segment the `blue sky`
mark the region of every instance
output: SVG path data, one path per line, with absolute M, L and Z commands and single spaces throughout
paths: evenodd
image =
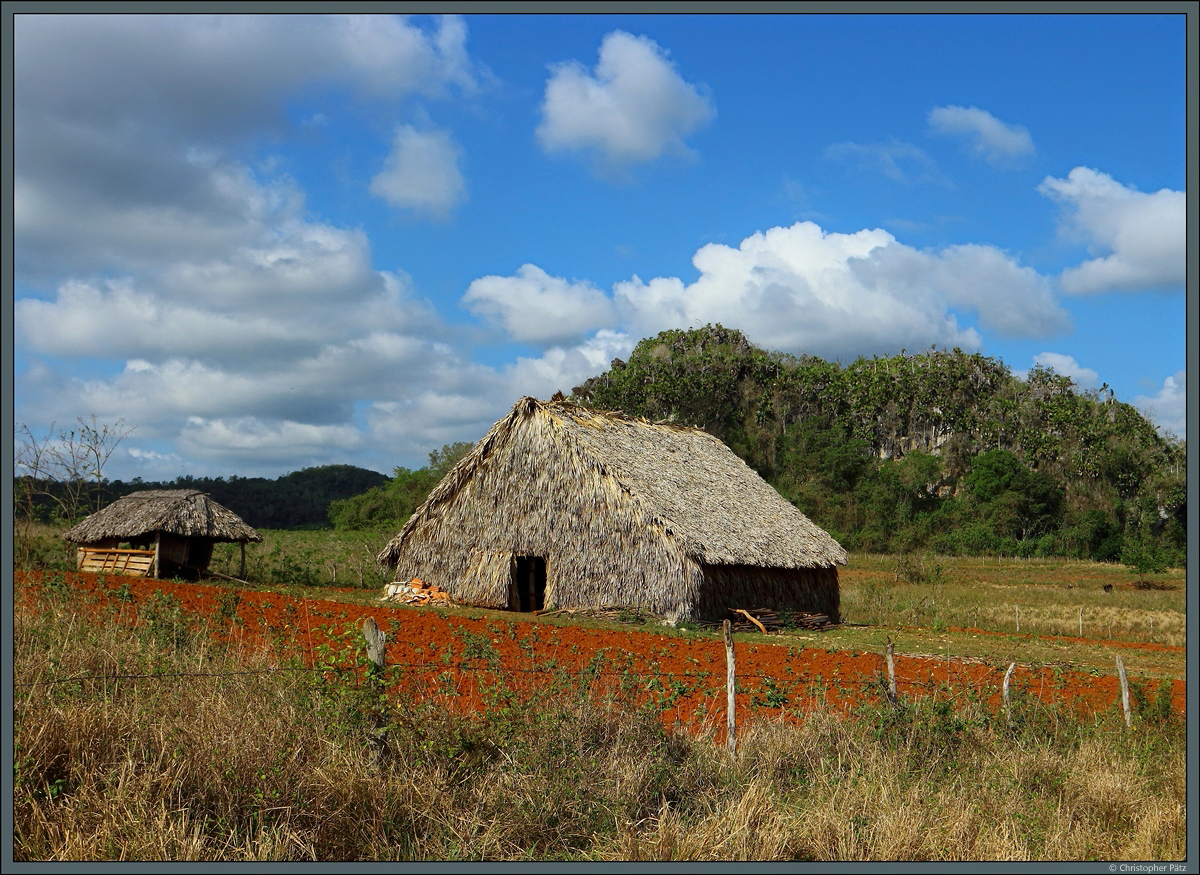
M 569 390 L 657 331 L 716 323 L 739 328 L 762 347 L 840 360 L 957 346 L 1001 359 L 1018 374 L 1039 362 L 1142 408 L 1162 430 L 1185 437 L 1186 18 L 1160 15 L 844 15 L 126 16 L 15 15 L 14 23 L 15 420 L 39 433 L 82 417 L 136 426 L 106 467 L 108 477 L 274 476 L 318 464 L 350 463 L 382 471 L 423 465 L 429 452 L 455 440 L 475 440 L 519 398 Z

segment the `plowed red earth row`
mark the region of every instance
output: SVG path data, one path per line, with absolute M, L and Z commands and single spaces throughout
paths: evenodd
M 679 723 L 697 730 L 725 725 L 726 659 L 724 643 L 709 637 L 692 639 L 641 629 L 600 629 L 548 623 L 517 613 L 473 618 L 434 608 L 412 608 L 389 604 L 367 606 L 202 583 L 186 583 L 80 573 L 65 574 L 65 585 L 87 594 L 95 609 L 118 611 L 133 623 L 159 593 L 177 599 L 182 613 L 206 622 L 213 633 L 240 648 L 283 647 L 284 654 L 316 667 L 334 658 L 353 666 L 366 650 L 360 624 L 370 616 L 387 636 L 386 662 L 396 695 L 410 701 L 440 701 L 455 709 L 484 709 L 505 695 L 561 688 L 566 695 L 615 695 L 632 704 L 653 704 L 667 723 Z M 882 699 L 885 664 L 881 654 L 841 651 L 735 640 L 738 722 L 754 714 L 795 716 L 816 708 L 848 709 Z M 946 695 L 958 702 L 981 701 L 998 712 L 1005 667 L 979 661 L 895 654 L 895 667 L 899 696 Z M 1018 665 L 1009 682 L 1014 694 L 1087 715 L 1121 708 L 1118 678 L 1053 668 Z M 17 572 L 15 597 L 35 600 L 42 576 Z M 1186 699 L 1185 681 L 1170 680 L 1173 707 L 1183 713 Z M 1145 690 L 1153 695 L 1159 682 L 1147 681 Z

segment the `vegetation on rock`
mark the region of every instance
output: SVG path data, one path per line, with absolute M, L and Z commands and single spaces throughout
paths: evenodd
M 955 349 L 857 360 L 849 365 L 758 349 L 740 332 L 716 325 L 687 331 L 669 330 L 639 342 L 628 361 L 614 360 L 609 370 L 573 389 L 573 400 L 591 406 L 701 427 L 721 438 L 786 497 L 851 549 L 893 551 L 927 548 L 950 554 L 1058 555 L 1120 561 L 1128 539 L 1169 565 L 1182 565 L 1185 557 L 1185 443 L 1162 434 L 1134 407 L 1117 401 L 1106 390 L 1082 391 L 1067 377 L 1039 365 L 1022 380 L 996 359 Z

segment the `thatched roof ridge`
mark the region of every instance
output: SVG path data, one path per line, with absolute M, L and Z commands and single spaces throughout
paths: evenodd
M 443 502 L 450 501 L 521 417 L 541 417 L 547 428 L 559 432 L 587 464 L 604 476 L 612 478 L 644 514 L 681 542 L 686 553 L 704 565 L 740 565 L 790 569 L 834 567 L 848 561 L 842 546 L 788 502 L 718 439 L 701 430 L 670 423 L 656 423 L 618 413 L 595 411 L 565 402 L 522 398 L 444 478 L 378 558 L 382 564 L 395 564 L 402 542 L 420 518 Z
M 124 539 L 141 537 L 156 532 L 163 532 L 183 537 L 207 539 L 220 542 L 261 542 L 263 537 L 231 511 L 214 501 L 205 493 L 198 490 L 148 490 L 126 495 L 82 521 L 63 535 L 66 540 L 86 544 L 114 538 Z

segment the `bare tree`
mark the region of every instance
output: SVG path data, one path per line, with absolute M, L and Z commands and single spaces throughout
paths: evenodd
M 48 502 L 53 507 L 52 518 L 62 523 L 73 523 L 90 510 L 98 509 L 102 500 L 103 469 L 122 440 L 134 431 L 133 427 L 125 427 L 123 417 L 112 424 L 98 422 L 93 413 L 89 418 L 78 417 L 76 427 L 56 431 L 56 425 L 52 423 L 44 436 L 39 436 L 25 423 L 17 427 L 14 445 L 15 488 L 14 497 L 14 525 L 20 524 L 20 531 L 14 533 L 22 543 L 24 561 L 29 562 L 33 526 L 38 517 L 38 504 Z

